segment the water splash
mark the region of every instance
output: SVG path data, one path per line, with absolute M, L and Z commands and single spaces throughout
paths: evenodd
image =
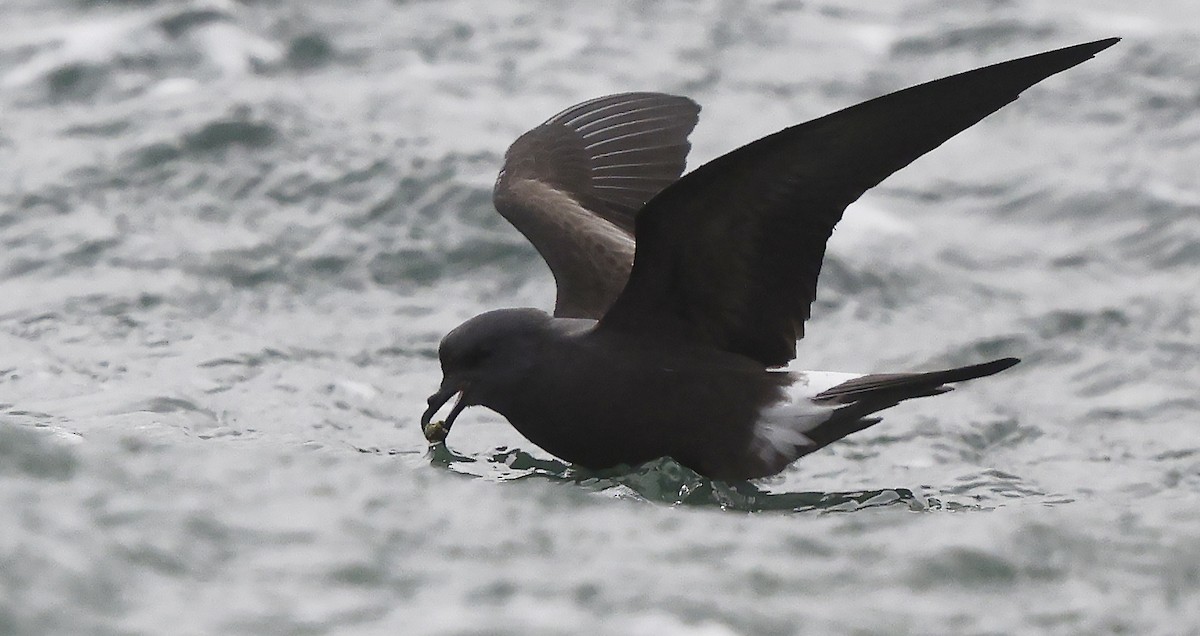
M 936 499 L 924 497 L 905 488 L 834 492 L 809 491 L 803 492 L 773 492 L 749 481 L 729 482 L 707 478 L 669 458 L 663 458 L 634 467 L 624 466 L 598 471 L 577 467 L 555 459 L 538 458 L 523 450 L 498 447 L 485 456 L 474 457 L 457 453 L 444 444 L 430 445 L 428 456 L 431 464 L 458 473 L 501 482 L 535 478 L 573 484 L 601 495 L 676 506 L 718 507 L 723 510 L 742 512 L 845 512 L 889 506 L 902 506 L 915 511 L 946 508 L 957 509 L 970 506 L 946 505 Z

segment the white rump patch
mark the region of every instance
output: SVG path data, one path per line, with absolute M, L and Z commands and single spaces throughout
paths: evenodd
M 765 462 L 770 465 L 790 462 L 815 447 L 816 443 L 805 434 L 828 420 L 837 406 L 816 404 L 811 400 L 815 395 L 863 374 L 810 371 L 787 372 L 781 370 L 777 373 L 787 373 L 793 380 L 785 389 L 785 398 L 763 410 L 755 424 L 752 450 Z

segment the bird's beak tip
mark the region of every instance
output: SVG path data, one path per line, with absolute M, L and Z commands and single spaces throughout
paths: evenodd
M 421 417 L 421 429 L 426 440 L 432 444 L 444 443 L 455 420 L 465 405 L 462 395 L 466 387 L 443 382 L 442 388 L 428 399 L 428 407 Z M 445 420 L 431 421 L 438 410 L 455 395 L 459 395 L 459 400 L 453 407 Z

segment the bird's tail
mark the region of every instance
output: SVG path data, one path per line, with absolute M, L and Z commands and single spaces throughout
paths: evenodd
M 805 433 L 816 445 L 814 450 L 879 422 L 880 418 L 867 416 L 895 405 L 904 400 L 940 394 L 953 390 L 947 384 L 988 376 L 1012 367 L 1020 361 L 1016 358 L 1003 358 L 984 363 L 951 369 L 928 372 L 866 375 L 849 380 L 813 396 L 813 401 L 820 404 L 841 405 L 826 422 Z
M 814 401 L 835 404 L 844 404 L 867 400 L 901 400 L 945 392 L 952 389 L 943 385 L 992 375 L 1011 367 L 1020 361 L 1016 358 L 1004 358 L 984 363 L 951 369 L 928 372 L 866 375 L 849 380 L 824 391 L 813 397 Z

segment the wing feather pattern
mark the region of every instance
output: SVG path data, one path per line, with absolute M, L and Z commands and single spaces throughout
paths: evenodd
M 605 96 L 575 105 L 518 138 L 506 152 L 506 162 L 494 189 L 496 209 L 531 241 L 553 271 L 558 289 L 555 316 L 598 318 L 606 312 L 626 282 L 633 261 L 635 216 L 648 200 L 681 176 L 691 144 L 686 140 L 698 119 L 699 106 L 685 97 L 643 92 Z
M 795 345 L 810 314 L 827 240 L 847 205 L 890 175 L 1018 97 L 1022 91 L 1048 77 L 1076 65 L 1117 42 L 1115 38 L 1070 47 L 989 66 L 902 90 L 775 133 L 723 156 L 684 176 L 651 200 L 636 218 L 637 251 L 629 282 L 599 327 L 657 338 L 677 338 L 746 355 L 769 366 L 783 365 L 795 356 Z

